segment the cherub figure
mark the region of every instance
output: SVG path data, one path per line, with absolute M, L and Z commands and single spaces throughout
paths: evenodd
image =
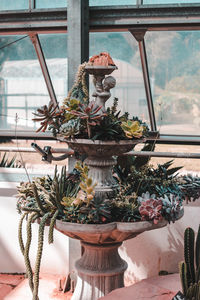
M 110 89 L 115 87 L 116 83 L 116 81 L 114 77 L 112 76 L 107 76 L 104 80 L 102 84 L 100 85 L 96 85 L 96 90 L 93 94 L 93 95 L 91 96 L 96 97 L 95 103 L 99 106 L 102 106 L 101 112 L 105 112 L 106 111 L 105 107 L 105 103 L 110 97 L 111 96 Z

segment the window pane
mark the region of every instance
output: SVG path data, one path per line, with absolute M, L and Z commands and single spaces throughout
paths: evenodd
M 115 63 L 119 68 L 111 74 L 116 78 L 117 83 L 115 88 L 111 90 L 112 97 L 105 103 L 109 106 L 111 106 L 113 102 L 113 98 L 115 97 L 119 98 L 119 109 L 122 113 L 128 111 L 130 114 L 130 116 L 137 116 L 145 121 L 149 123 L 147 108 L 147 104 L 145 94 L 143 78 L 140 61 L 138 54 L 138 47 L 137 43 L 130 33 L 126 32 L 127 33 L 90 33 L 90 55 L 98 54 L 105 51 L 109 52 Z M 90 86 L 91 90 L 94 90 L 92 82 L 90 82 Z M 90 95 L 93 93 L 91 91 Z
M 194 175 L 195 177 L 196 173 L 199 177 L 200 168 L 199 159 L 185 158 L 174 158 L 173 161 L 173 167 L 175 167 L 184 166 L 179 171 L 179 173 L 185 173 L 189 172 L 189 173 Z M 194 153 L 199 153 L 199 146 L 181 145 L 172 145 L 156 144 L 155 152 L 164 152 L 171 153 L 169 152 L 185 153 L 189 153 L 187 154 Z M 158 157 L 152 157 L 149 163 L 155 166 L 159 164 L 162 164 L 170 160 L 170 158 Z
M 136 1 L 138 0 L 108 0 L 110 1 L 106 0 L 89 0 L 89 5 L 92 6 L 102 6 L 119 5 L 132 5 L 136 4 Z
M 0 181 L 28 181 L 28 178 L 24 169 L 23 168 L 24 164 L 26 167 L 30 178 L 38 176 L 43 176 L 44 174 L 53 175 L 56 164 L 60 170 L 63 165 L 67 165 L 66 166 L 68 170 L 68 159 L 60 161 L 56 161 L 52 160 L 51 164 L 46 163 L 42 160 L 42 156 L 35 151 L 31 144 L 36 142 L 33 140 L 22 140 L 8 139 L 4 142 L 0 141 L 0 164 L 3 158 L 5 152 L 6 154 L 6 159 L 8 164 L 14 156 L 15 158 L 15 167 L 18 167 L 18 169 L 13 171 L 9 168 L 8 172 L 0 172 Z M 55 150 L 58 151 L 62 151 L 68 148 L 67 144 L 64 142 L 45 140 L 47 141 L 36 141 L 37 145 L 42 149 L 46 146 L 50 146 L 53 152 Z M 63 153 L 53 153 L 53 156 L 56 157 L 63 155 Z M 19 151 L 20 150 L 23 152 L 19 153 Z M 9 153 L 7 151 L 9 147 Z
M 67 7 L 67 0 L 53 0 L 55 1 L 49 0 L 36 0 L 36 8 L 52 8 Z
M 51 78 L 58 102 L 62 104 L 64 98 L 66 97 L 67 93 L 67 70 L 68 66 L 67 61 L 67 34 L 54 34 L 50 35 L 40 35 L 39 37 L 47 65 Z
M 198 0 L 190 0 L 192 1 L 186 0 L 143 0 L 143 4 L 172 4 L 185 3 L 189 4 L 196 3 L 200 3 L 200 1 Z
M 0 36 L 0 46 L 8 45 L 10 42 L 10 45 L 1 49 L 0 61 L 1 65 L 0 72 L 0 126 L 1 130 L 6 129 L 15 130 L 16 126 L 16 113 L 18 117 L 17 126 L 17 130 L 29 130 L 36 128 L 36 124 L 32 121 L 33 116 L 32 112 L 36 110 L 38 107 L 48 103 L 49 101 L 49 96 L 39 63 L 32 43 L 28 36 L 23 39 L 18 36 Z M 13 43 L 14 41 L 18 42 Z
M 148 32 L 145 37 L 150 76 L 152 85 L 152 91 L 154 102 L 155 113 L 159 131 L 162 133 L 171 134 L 186 134 L 199 135 L 200 129 L 200 89 L 199 85 L 200 67 L 200 33 L 196 31 L 193 32 Z
M 0 3 L 0 10 L 13 10 L 28 9 L 29 7 L 29 0 L 19 0 L 15 1 L 11 0 L 1 0 Z

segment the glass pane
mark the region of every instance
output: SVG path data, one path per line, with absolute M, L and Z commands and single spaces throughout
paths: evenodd
M 11 0 L 1 0 L 0 3 L 0 10 L 13 10 L 28 9 L 29 7 L 29 0 L 19 0 L 15 1 Z
M 199 86 L 200 66 L 200 54 L 199 50 L 200 42 L 200 32 L 193 32 L 149 32 L 145 36 L 146 40 L 146 45 L 147 55 L 152 86 L 152 91 L 154 102 L 155 113 L 159 131 L 162 133 L 171 134 L 186 134 L 199 135 L 200 129 L 200 90 Z
M 92 6 L 102 6 L 119 5 L 132 5 L 136 4 L 136 1 L 138 0 L 89 0 L 89 5 Z
M 184 174 L 188 172 L 191 174 L 200 176 L 199 175 L 200 169 L 199 159 L 185 158 L 174 158 L 173 161 L 173 167 L 175 167 L 184 166 L 178 172 Z M 189 153 L 187 154 L 194 153 L 199 153 L 199 146 L 191 145 L 193 146 L 187 145 L 171 145 L 157 144 L 156 142 L 156 145 L 155 152 L 164 152 L 171 153 L 169 152 L 185 153 Z M 162 164 L 170 160 L 170 158 L 158 157 L 152 157 L 149 163 L 155 166 L 159 164 Z
M 143 78 L 140 61 L 138 54 L 138 46 L 136 41 L 129 32 L 123 33 L 90 33 L 90 55 L 92 56 L 99 53 L 104 51 L 109 52 L 115 63 L 119 68 L 111 74 L 116 78 L 117 83 L 115 88 L 111 90 L 111 98 L 106 102 L 107 106 L 111 106 L 113 102 L 113 98 L 115 97 L 119 98 L 119 109 L 122 113 L 128 111 L 130 114 L 130 116 L 137 116 L 148 123 L 149 123 L 147 108 L 147 104 L 145 94 Z M 92 82 L 90 82 L 90 89 L 94 90 Z M 91 91 L 90 95 L 93 93 Z
M 192 1 L 186 0 L 143 0 L 143 4 L 172 4 L 185 3 L 189 4 L 196 3 L 200 3 L 200 1 L 198 0 L 190 0 Z
M 3 160 L 4 153 L 6 153 L 6 159 L 7 164 L 15 157 L 14 166 L 18 170 L 14 170 L 7 173 L 6 170 L 0 173 L 0 181 L 28 181 L 26 173 L 23 167 L 25 165 L 27 169 L 30 178 L 38 176 L 43 176 L 44 174 L 53 175 L 54 171 L 55 165 L 57 165 L 60 171 L 61 167 L 65 164 L 68 170 L 68 159 L 60 161 L 56 161 L 52 160 L 51 164 L 42 162 L 42 156 L 35 151 L 31 144 L 36 142 L 33 140 L 8 139 L 7 137 L 7 141 L 2 142 L 2 138 L 0 141 L 0 165 Z M 68 148 L 67 144 L 64 142 L 46 140 L 44 141 L 36 141 L 37 145 L 42 149 L 46 146 L 50 146 L 53 152 L 55 150 L 57 151 L 61 150 L 62 151 Z M 58 157 L 64 153 L 53 153 L 54 157 Z M 7 151 L 9 147 L 9 153 Z M 20 154 L 19 150 L 22 151 Z
M 32 120 L 33 116 L 32 112 L 36 110 L 38 107 L 48 103 L 49 101 L 49 96 L 39 63 L 32 43 L 28 36 L 23 39 L 18 36 L 0 36 L 0 43 L 1 48 L 0 58 L 1 67 L 0 70 L 0 126 L 1 130 L 8 129 L 15 130 L 17 124 L 17 130 L 31 130 L 36 128 L 36 124 Z M 18 121 L 16 125 L 16 113 Z M 5 44 L 7 47 L 2 48 Z
M 55 1 L 49 0 L 36 0 L 36 8 L 52 8 L 67 7 L 67 0 L 53 0 Z
M 58 102 L 62 104 L 64 98 L 66 97 L 67 93 L 67 71 L 68 67 L 67 60 L 67 34 L 53 34 L 51 35 L 40 35 L 39 37 L 41 44 L 43 52 L 44 53 L 47 65 L 51 78 Z

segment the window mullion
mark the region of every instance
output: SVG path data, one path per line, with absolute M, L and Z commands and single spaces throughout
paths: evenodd
M 29 34 L 29 36 L 33 44 L 39 61 L 41 68 L 45 81 L 49 95 L 51 100 L 55 106 L 57 105 L 57 101 L 55 93 L 51 79 L 48 69 L 43 52 L 41 46 L 39 39 L 37 34 Z

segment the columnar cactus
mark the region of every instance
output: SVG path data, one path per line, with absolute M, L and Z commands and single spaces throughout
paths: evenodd
M 185 229 L 184 238 L 184 257 L 185 261 L 180 262 L 179 267 L 180 274 L 183 292 L 187 300 L 199 300 L 200 298 L 200 225 L 199 228 L 197 235 L 196 242 L 195 244 L 195 234 L 193 229 L 189 227 Z

